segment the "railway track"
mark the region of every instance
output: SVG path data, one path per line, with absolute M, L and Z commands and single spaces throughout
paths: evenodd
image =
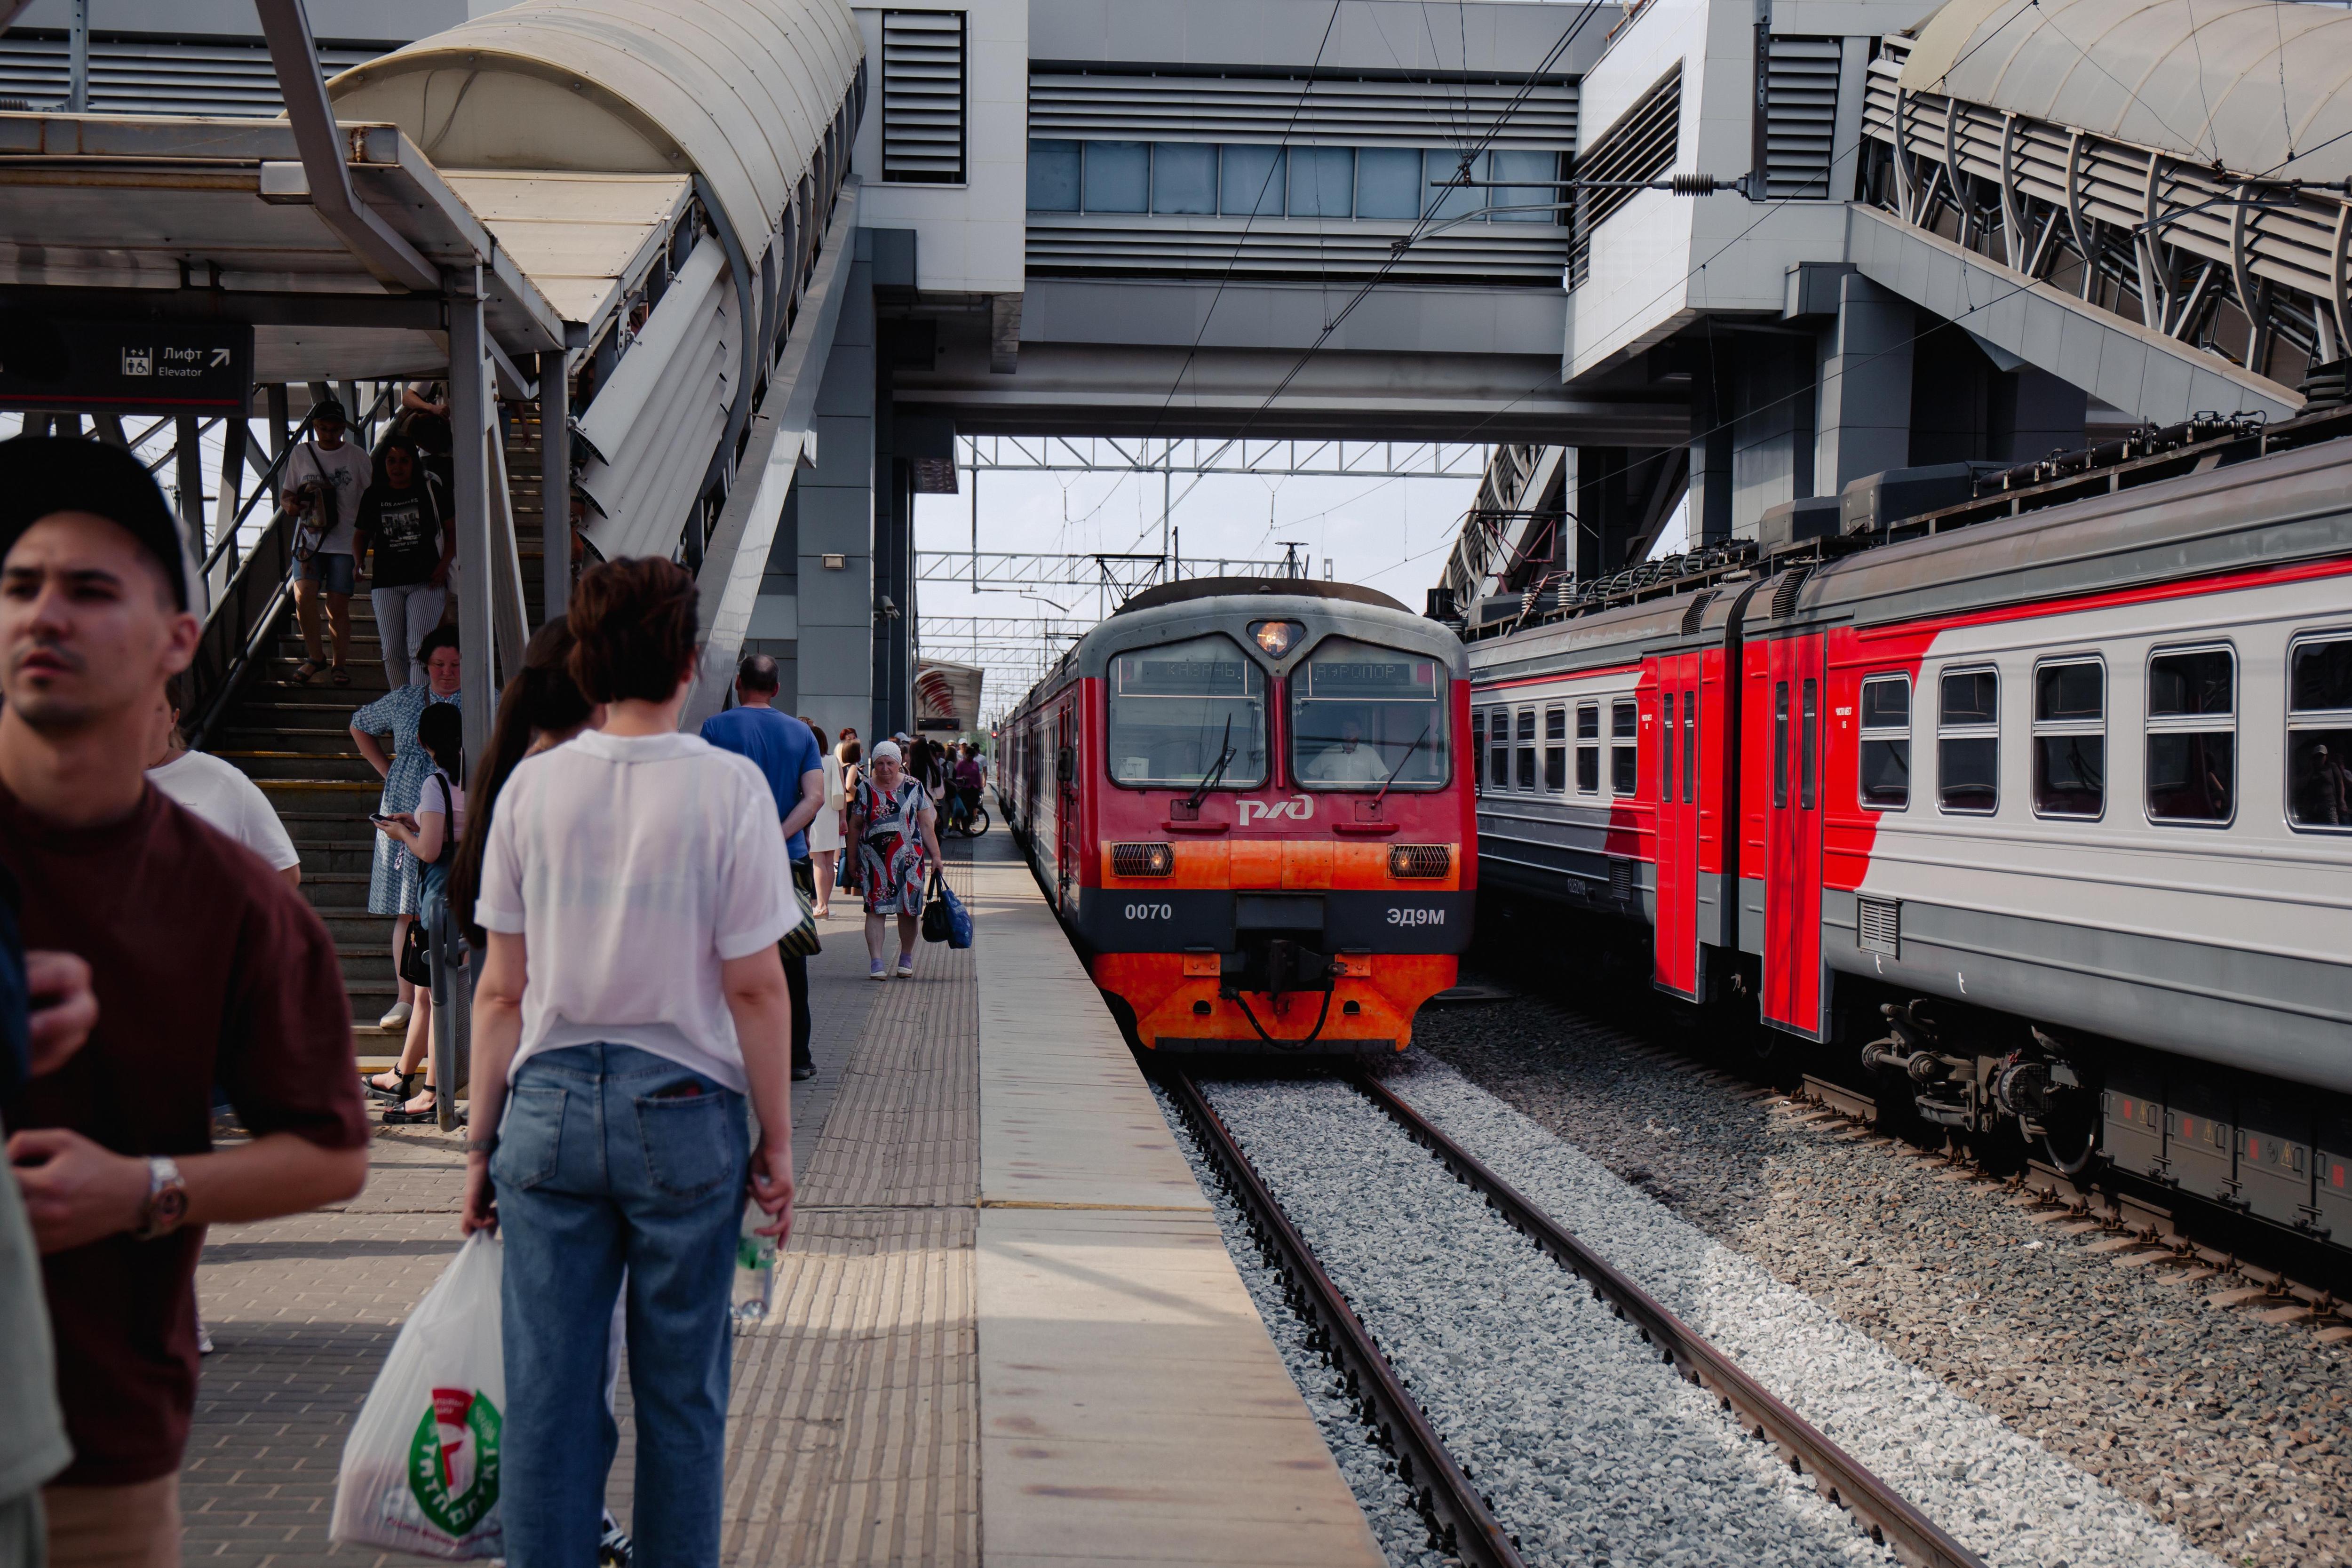
M 1471 1190 L 1510 1227 L 1580 1280 L 1684 1380 L 1708 1392 L 1750 1438 L 1770 1443 L 1781 1460 L 1851 1516 L 1863 1531 L 1915 1568 L 1985 1568 L 1980 1560 L 1650 1295 L 1378 1080 L 1354 1074 L 1344 1079 Z M 1247 1214 L 1251 1234 L 1282 1276 L 1290 1305 L 1310 1327 L 1310 1342 L 1332 1361 L 1378 1445 L 1390 1454 L 1430 1531 L 1430 1545 L 1465 1563 L 1501 1568 L 1524 1562 L 1517 1538 L 1504 1526 L 1328 1273 L 1197 1082 L 1188 1074 L 1170 1071 L 1161 1079 L 1231 1195 Z

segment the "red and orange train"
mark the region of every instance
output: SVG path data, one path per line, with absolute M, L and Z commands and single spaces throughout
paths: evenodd
M 1403 1050 L 1421 1004 L 1452 984 L 1471 933 L 1476 872 L 1474 803 L 1459 746 L 1469 719 L 1468 667 L 1454 632 L 1368 588 L 1304 580 L 1196 579 L 1143 591 L 1082 639 L 1024 698 L 1000 731 L 1000 795 L 1033 868 L 1103 990 L 1140 1047 L 1163 1051 L 1267 1051 L 1329 1055 Z

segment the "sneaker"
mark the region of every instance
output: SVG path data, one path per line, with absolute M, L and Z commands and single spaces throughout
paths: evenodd
M 410 1001 L 399 1001 L 379 1019 L 379 1026 L 385 1029 L 404 1028 L 413 1016 L 414 1007 Z
M 889 977 L 884 961 L 877 959 L 869 963 L 869 978 L 877 982 L 885 981 Z
M 816 1076 L 816 1069 L 812 1063 L 800 1063 L 793 1066 L 791 1072 L 791 1079 L 795 1082 L 804 1081 Z
M 915 972 L 914 961 L 910 953 L 903 952 L 899 956 L 896 972 L 898 978 L 913 978 Z
M 632 1562 L 634 1550 L 631 1537 L 621 1530 L 608 1509 L 603 1515 L 603 1528 L 598 1549 L 599 1568 L 628 1568 Z
M 197 1347 L 201 1356 L 208 1356 L 215 1352 L 215 1344 L 206 1326 L 199 1314 L 197 1321 Z

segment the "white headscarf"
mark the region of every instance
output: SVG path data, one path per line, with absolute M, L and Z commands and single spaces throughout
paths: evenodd
M 877 743 L 868 754 L 869 762 L 877 763 L 884 760 L 903 763 L 902 753 L 896 742 L 886 740 Z

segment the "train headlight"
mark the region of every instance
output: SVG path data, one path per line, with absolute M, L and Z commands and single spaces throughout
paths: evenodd
M 1271 658 L 1281 658 L 1294 647 L 1304 629 L 1297 622 L 1269 620 L 1251 624 L 1249 630 L 1254 641 Z
M 1388 851 L 1389 873 L 1396 879 L 1439 879 L 1447 876 L 1451 868 L 1451 847 L 1444 845 L 1393 845 Z
M 1163 843 L 1117 843 L 1112 846 L 1112 868 L 1114 875 L 1123 878 L 1150 878 L 1167 877 L 1172 874 L 1174 864 L 1172 845 Z

